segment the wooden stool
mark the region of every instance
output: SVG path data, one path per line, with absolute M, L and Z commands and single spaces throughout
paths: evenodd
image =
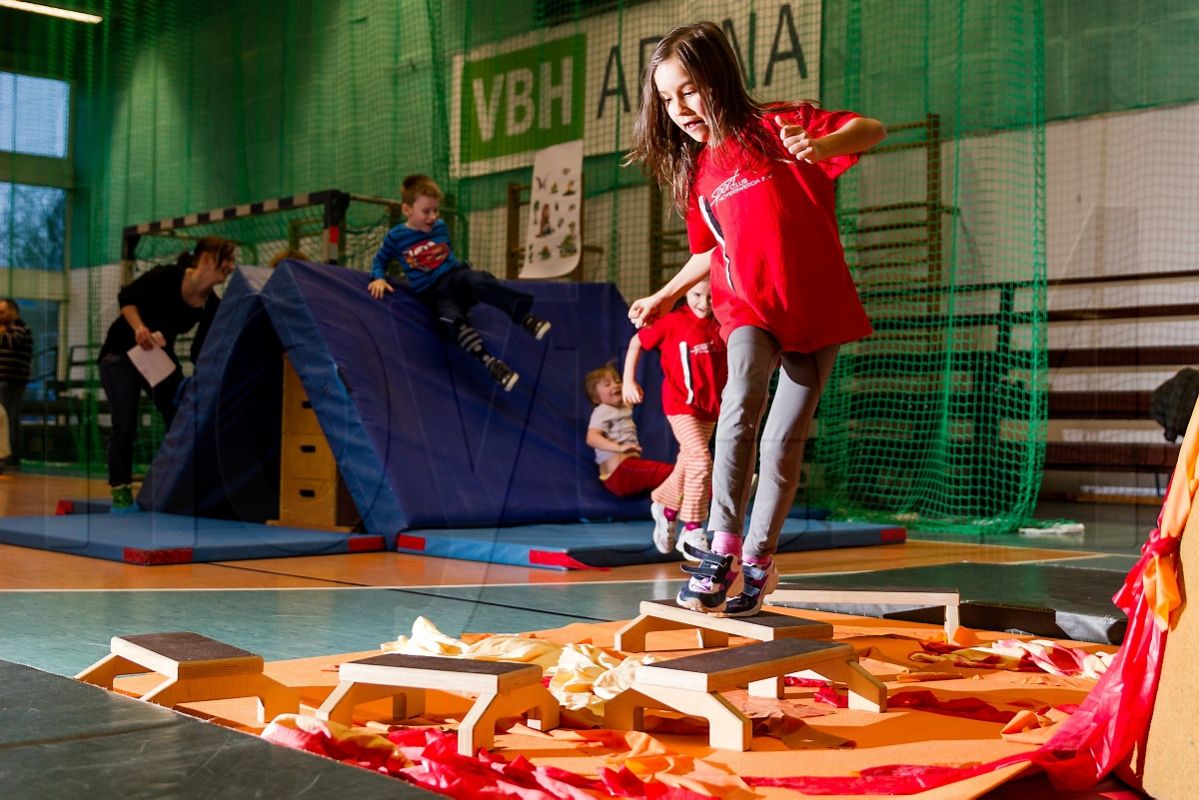
M 244 697 L 258 698 L 258 722 L 264 723 L 280 714 L 299 712 L 299 701 L 295 691 L 263 674 L 263 657 L 190 631 L 112 637 L 110 654 L 75 676 L 77 680 L 111 689 L 116 676 L 151 671 L 165 676 L 167 680 L 141 696 L 141 700 L 169 707 L 191 702 Z
M 632 687 L 605 704 L 605 726 L 617 730 L 640 730 L 643 726 L 643 710 L 647 707 L 668 709 L 708 719 L 710 729 L 709 739 L 711 747 L 742 751 L 750 750 L 752 727 L 750 720 L 718 693 L 746 685 L 750 696 L 782 698 L 785 675 L 799 671 L 814 673 L 826 679 L 846 684 L 849 692 L 849 707 L 882 713 L 886 710 L 887 694 L 885 685 L 860 666 L 853 647 L 844 643 L 790 639 L 781 639 L 680 658 L 638 667 Z
M 924 589 L 873 587 L 860 589 L 835 585 L 820 585 L 806 582 L 802 584 L 780 583 L 775 590 L 766 598 L 767 602 L 784 606 L 790 603 L 816 604 L 853 603 L 884 605 L 923 605 L 932 606 L 943 605 L 945 610 L 944 627 L 947 642 L 952 642 L 960 623 L 959 608 L 961 595 L 957 589 L 943 588 Z
M 393 715 L 396 720 L 418 715 L 424 711 L 424 689 L 434 689 L 461 695 L 476 695 L 475 703 L 458 728 L 458 753 L 474 757 L 479 747 L 491 748 L 494 741 L 494 725 L 499 718 L 529 713 L 528 726 L 542 731 L 558 727 L 560 710 L 557 700 L 541 683 L 543 671 L 538 665 L 416 655 L 384 654 L 342 664 L 339 669 L 339 684 L 317 711 L 317 717 L 349 725 L 356 704 L 393 697 Z
M 655 631 L 696 628 L 699 648 L 727 646 L 730 634 L 763 641 L 774 641 L 782 639 L 830 639 L 834 628 L 828 623 L 764 611 L 752 617 L 737 618 L 715 615 L 679 607 L 673 599 L 645 601 L 640 602 L 640 616 L 629 622 L 616 634 L 614 644 L 619 651 L 644 652 L 646 634 Z

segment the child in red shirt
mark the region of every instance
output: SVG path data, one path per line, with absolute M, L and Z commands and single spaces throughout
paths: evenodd
M 699 553 L 701 564 L 683 568 L 693 575 L 676 599 L 685 608 L 734 616 L 754 615 L 779 579 L 772 557 L 797 488 L 808 427 L 840 346 L 872 332 L 844 259 L 835 214 L 833 179 L 857 162 L 857 154 L 882 141 L 886 132 L 880 122 L 848 112 L 827 112 L 809 103 L 763 106 L 746 92 L 735 54 L 719 25 L 706 22 L 678 27 L 659 42 L 649 63 L 629 162 L 641 162 L 661 184 L 671 185 L 676 206 L 686 214 L 692 258 L 660 292 L 631 304 L 630 318 L 637 325 L 648 323 L 699 279 L 710 276 L 714 310 L 727 345 L 729 375 L 717 427 L 709 528 L 713 532 L 712 551 Z M 759 479 L 749 533 L 742 539 L 760 424 L 768 402 L 771 376 L 780 365 L 779 381 L 761 437 Z
M 712 459 L 708 446 L 719 415 L 720 395 L 728 375 L 724 343 L 719 334 L 719 327 L 711 315 L 711 300 L 708 281 L 702 280 L 687 291 L 685 304 L 638 331 L 630 341 L 624 368 L 623 397 L 626 404 L 635 405 L 643 401 L 644 393 L 635 376 L 642 349 L 659 349 L 664 376 L 662 391 L 663 410 L 679 445 L 679 454 L 671 474 L 651 495 L 651 511 L 655 524 L 653 540 L 660 553 L 668 554 L 676 548 L 676 530 L 680 520 L 684 529 L 678 540 L 677 549 L 691 560 L 699 560 L 686 550 L 708 550 L 708 542 L 701 525 L 707 516 L 711 495 Z

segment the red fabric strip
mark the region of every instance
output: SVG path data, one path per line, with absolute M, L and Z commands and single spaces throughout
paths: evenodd
M 610 571 L 609 567 L 596 567 L 582 563 L 565 552 L 529 550 L 529 564 L 537 566 L 552 566 L 570 569 Z
M 194 552 L 192 548 L 170 548 L 157 550 L 128 547 L 123 549 L 123 562 L 141 565 L 160 565 L 192 563 Z
M 385 542 L 384 537 L 373 535 L 353 535 L 347 538 L 348 552 L 379 551 L 385 549 Z

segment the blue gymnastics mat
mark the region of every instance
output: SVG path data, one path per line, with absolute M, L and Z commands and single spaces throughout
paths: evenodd
M 680 556 L 659 554 L 651 542 L 652 523 L 645 521 L 603 523 L 541 524 L 502 528 L 471 528 L 405 531 L 397 535 L 395 545 L 397 552 L 475 561 L 566 570 L 610 567 L 682 560 Z M 902 543 L 906 540 L 906 528 L 885 525 L 790 518 L 786 523 L 779 540 L 779 552 L 789 552 Z
M 8 517 L 0 519 L 0 543 L 48 550 L 142 565 L 156 565 L 309 555 L 325 555 L 385 550 L 385 537 L 307 530 L 260 524 L 158 513 L 133 512 L 124 514 L 84 513 L 49 516 Z

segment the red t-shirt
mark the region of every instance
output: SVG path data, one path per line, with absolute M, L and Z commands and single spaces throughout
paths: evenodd
M 827 111 L 805 104 L 789 110 L 769 110 L 762 122 L 780 144 L 771 157 L 786 156 L 786 162 L 769 160 L 728 140 L 721 148 L 704 147 L 699 153 L 687 218 L 690 249 L 696 254 L 716 248 L 710 269 L 713 309 L 725 338 L 735 329 L 748 324 L 771 332 L 785 351 L 812 352 L 825 346 L 857 340 L 873 332 L 845 262 L 836 220 L 833 179 L 856 163 L 857 155 L 835 157 L 815 165 L 793 159 L 782 146 L 774 118 L 776 114 L 805 128 L 814 139 L 833 132 L 858 115 L 846 111 Z
M 662 401 L 664 413 L 668 415 L 690 415 L 706 421 L 718 421 L 721 394 L 727 379 L 727 361 L 725 345 L 720 336 L 719 325 L 712 317 L 700 319 L 684 304 L 638 332 L 639 341 L 644 349 L 659 349 L 663 373 Z

